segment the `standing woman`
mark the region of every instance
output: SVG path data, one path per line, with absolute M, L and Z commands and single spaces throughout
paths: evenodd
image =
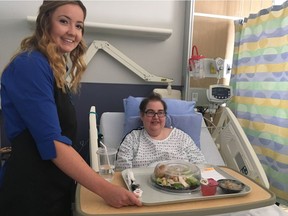
M 72 0 L 68 1 L 44 1 L 40 7 L 36 22 L 36 29 L 34 34 L 21 42 L 20 51 L 14 56 L 4 70 L 1 79 L 1 98 L 5 129 L 8 137 L 12 144 L 12 153 L 5 165 L 5 170 L 0 189 L 0 216 L 17 216 L 21 215 L 30 216 L 72 216 L 71 204 L 76 181 L 100 196 L 110 205 L 116 207 L 142 204 L 134 194 L 123 188 L 114 185 L 106 181 L 90 168 L 72 146 L 76 140 L 76 119 L 74 107 L 69 94 L 77 92 L 81 77 L 86 67 L 83 57 L 86 47 L 82 38 L 84 31 L 84 22 L 86 15 L 86 7 L 79 1 Z M 70 73 L 66 73 L 68 57 L 72 63 Z

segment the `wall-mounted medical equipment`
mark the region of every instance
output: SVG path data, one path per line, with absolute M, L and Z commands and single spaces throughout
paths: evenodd
M 181 91 L 180 90 L 170 89 L 156 88 L 152 90 L 154 91 L 152 92 L 160 94 L 162 97 L 163 98 L 179 99 L 182 99 Z
M 196 103 L 195 107 L 207 107 L 215 109 L 218 106 L 224 104 L 232 98 L 233 94 L 232 87 L 228 85 L 220 84 L 213 84 L 215 85 L 211 85 L 207 88 L 190 88 L 190 98 L 187 100 L 192 100 Z
M 198 71 L 189 71 L 190 79 L 189 78 L 190 84 L 190 88 L 188 94 L 188 100 L 192 100 L 196 102 L 195 107 L 202 107 L 206 108 L 208 107 L 213 110 L 215 110 L 217 106 L 221 105 L 227 102 L 232 96 L 232 88 L 226 84 L 223 83 L 228 83 L 231 75 L 231 69 L 232 61 L 227 59 L 223 59 L 219 57 L 215 58 L 216 59 L 210 58 L 203 58 L 199 59 L 200 67 Z
M 198 60 L 198 66 L 194 67 L 194 71 L 189 69 L 190 76 L 196 79 L 209 78 L 217 78 L 217 79 L 230 77 L 231 73 L 231 64 L 232 66 L 231 60 L 225 59 L 223 59 L 219 57 L 218 57 L 214 59 L 212 58 L 202 58 Z
M 118 61 L 123 65 L 129 69 L 138 76 L 144 80 L 148 82 L 167 83 L 168 85 L 167 89 L 171 91 L 171 84 L 173 81 L 173 79 L 157 76 L 153 74 L 150 73 L 140 66 L 116 48 L 106 41 L 102 41 L 94 40 L 90 46 L 89 47 L 86 53 L 85 60 L 86 64 L 88 64 L 96 53 L 100 50 L 102 50 L 109 54 L 111 56 Z
M 207 88 L 207 97 L 208 101 L 214 103 L 218 104 L 222 104 L 226 102 L 231 99 L 232 95 L 232 87 L 227 85 L 224 85 L 219 84 L 215 85 L 210 85 L 208 90 Z
M 200 60 L 201 59 L 205 58 L 205 56 L 201 55 L 199 55 L 197 46 L 195 44 L 192 48 L 192 55 L 189 59 L 189 70 L 191 71 L 195 71 L 199 70 L 199 67 L 201 67 Z

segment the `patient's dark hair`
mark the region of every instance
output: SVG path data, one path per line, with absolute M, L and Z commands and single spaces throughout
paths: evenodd
M 146 110 L 147 104 L 151 101 L 160 101 L 162 103 L 165 113 L 167 110 L 167 106 L 165 102 L 162 98 L 160 94 L 156 93 L 153 92 L 153 93 L 146 98 L 142 100 L 142 101 L 139 106 L 140 112 L 140 113 L 144 113 Z

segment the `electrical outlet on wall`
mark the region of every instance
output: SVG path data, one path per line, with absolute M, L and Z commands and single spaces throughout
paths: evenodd
M 198 93 L 193 92 L 192 95 L 192 101 L 193 101 L 197 102 L 198 100 Z

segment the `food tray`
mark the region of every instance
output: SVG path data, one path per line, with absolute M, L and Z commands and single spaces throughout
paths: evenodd
M 143 192 L 141 199 L 143 205 L 156 205 L 173 203 L 177 203 L 191 201 L 195 201 L 213 199 L 217 199 L 231 197 L 240 196 L 244 196 L 251 192 L 251 189 L 247 184 L 241 192 L 232 194 L 224 194 L 218 186 L 216 195 L 210 196 L 202 196 L 202 195 L 200 190 L 188 193 L 177 193 L 169 192 L 155 188 L 151 183 L 151 175 L 154 171 L 154 167 L 144 167 L 142 168 L 132 168 L 137 184 L 140 184 L 141 188 Z M 213 174 L 215 174 L 225 178 L 230 179 L 236 179 L 219 168 L 212 165 L 208 167 L 208 165 L 199 166 L 201 173 L 206 169 L 212 168 L 215 172 Z M 128 170 L 123 170 L 121 173 L 123 179 L 128 189 L 131 190 L 127 178 L 127 174 Z M 206 172 L 204 176 L 208 174 Z

